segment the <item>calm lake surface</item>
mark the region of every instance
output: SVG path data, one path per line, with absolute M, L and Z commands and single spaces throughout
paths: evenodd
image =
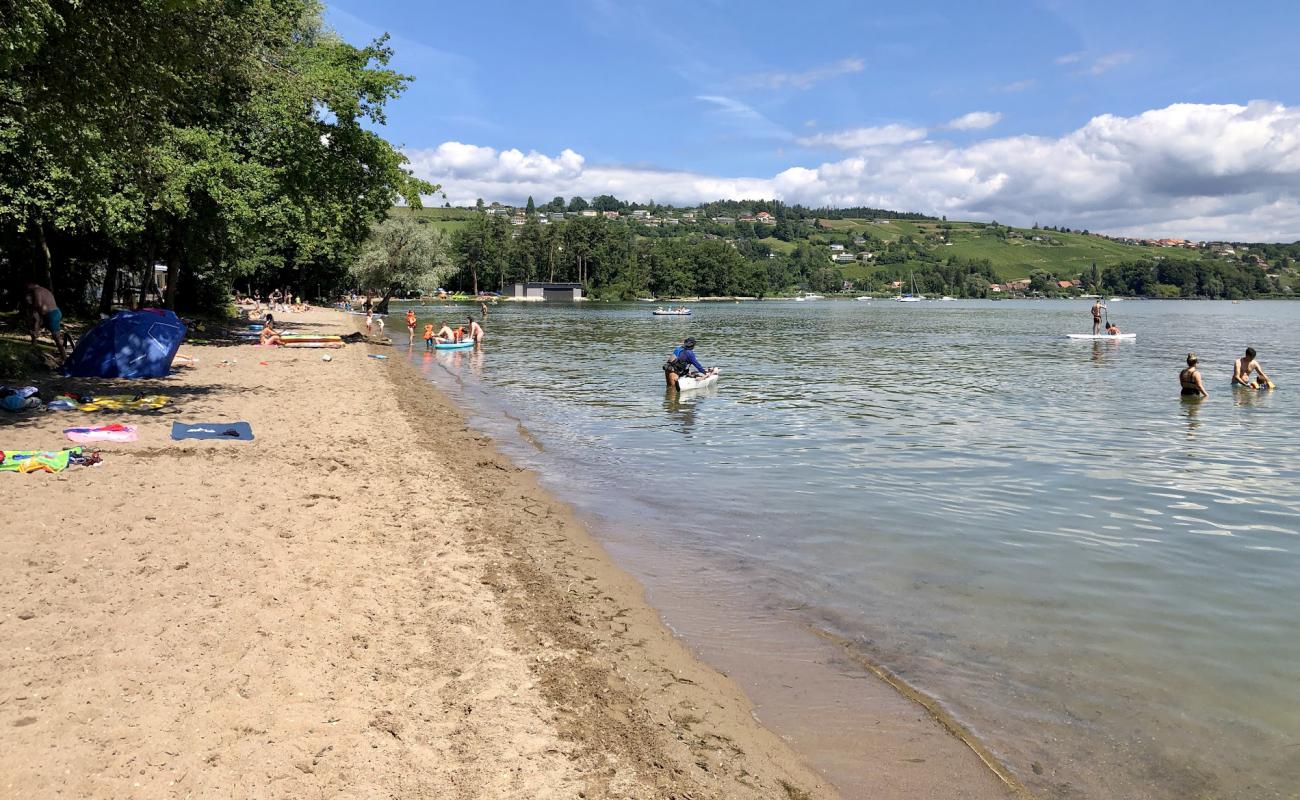
M 1066 798 L 1300 798 L 1300 303 L 1117 301 L 1110 315 L 1136 342 L 1068 341 L 1064 334 L 1089 329 L 1089 301 L 898 302 L 876 301 L 697 303 L 692 318 L 652 317 L 649 304 L 507 304 L 491 309 L 486 343 L 473 353 L 410 354 L 431 381 L 452 394 L 521 464 L 541 471 L 548 486 L 584 514 L 648 591 L 687 640 L 749 635 L 766 624 L 806 625 L 835 635 L 943 704 L 1039 795 Z M 717 387 L 678 398 L 665 394 L 660 364 L 686 335 L 697 337 L 700 361 L 725 370 Z M 1231 361 L 1249 343 L 1281 389 L 1259 394 L 1230 389 Z M 1198 352 L 1210 397 L 1200 403 L 1179 400 L 1177 374 L 1189 349 Z M 416 307 L 422 324 L 468 308 Z

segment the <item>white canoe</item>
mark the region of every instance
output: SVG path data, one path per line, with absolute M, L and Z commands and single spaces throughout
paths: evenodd
M 1106 334 L 1067 334 L 1068 338 L 1079 340 L 1131 340 L 1136 339 L 1136 333 L 1122 333 L 1114 335 Z
M 703 388 L 712 385 L 717 382 L 719 375 L 719 370 L 715 369 L 707 375 L 699 378 L 693 377 L 680 377 L 677 384 L 679 390 L 684 391 Z

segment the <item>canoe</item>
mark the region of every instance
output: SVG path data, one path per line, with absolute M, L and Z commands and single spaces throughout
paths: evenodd
M 1068 338 L 1078 340 L 1131 340 L 1136 339 L 1136 333 L 1122 333 L 1114 335 L 1106 334 L 1067 334 Z
M 440 350 L 456 350 L 472 348 L 475 343 L 473 340 L 465 340 L 461 342 L 455 342 L 435 343 L 434 348 Z
M 715 369 L 710 373 L 703 377 L 698 378 L 692 377 L 682 377 L 678 379 L 677 386 L 680 391 L 685 391 L 703 388 L 710 386 L 716 383 L 719 377 L 719 370 Z

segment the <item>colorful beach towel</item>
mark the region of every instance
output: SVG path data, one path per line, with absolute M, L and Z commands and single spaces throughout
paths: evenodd
M 114 423 L 108 425 L 93 427 L 73 427 L 64 429 L 64 434 L 72 441 L 81 443 L 99 441 L 124 442 L 131 442 L 139 439 L 135 426 Z
M 250 423 L 246 422 L 223 422 L 187 424 L 178 422 L 172 424 L 171 438 L 175 440 L 192 439 L 225 439 L 247 441 L 254 438 Z
M 157 410 L 169 403 L 169 398 L 161 395 L 144 395 L 140 396 L 122 395 L 111 395 L 113 396 L 94 397 L 92 401 L 78 406 L 79 410 L 85 412 L 94 412 L 107 410 L 118 411 L 138 411 Z
M 83 451 L 80 446 L 59 451 L 0 451 L 0 471 L 7 471 L 25 473 L 40 471 L 56 473 L 66 469 L 73 458 L 81 456 Z

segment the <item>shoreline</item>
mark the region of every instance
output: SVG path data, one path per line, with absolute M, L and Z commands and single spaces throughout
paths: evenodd
M 836 798 L 838 794 L 777 736 L 759 724 L 738 686 L 691 655 L 665 628 L 633 579 L 613 565 L 564 507 L 466 425 L 460 413 L 405 365 L 367 358 L 377 347 L 347 346 L 323 363 L 320 351 L 214 344 L 183 347 L 199 366 L 158 381 L 42 381 L 40 385 L 167 394 L 172 403 L 152 414 L 47 412 L 3 418 L 6 447 L 60 449 L 64 426 L 125 422 L 139 426 L 139 442 L 102 445 L 104 464 L 54 474 L 0 475 L 30 514 L 8 516 L 0 527 L 0 631 L 11 645 L 0 656 L 0 782 L 7 796 L 160 797 L 693 797 Z M 250 442 L 169 440 L 170 421 L 251 421 L 256 438 Z M 287 315 L 289 327 L 333 333 L 349 332 L 333 311 Z
M 832 772 L 758 720 L 744 682 L 671 632 L 636 578 L 617 564 L 571 509 L 470 426 L 452 400 L 401 359 L 368 359 L 391 348 L 372 344 L 322 352 L 214 343 L 182 347 L 199 365 L 158 381 L 47 380 L 41 384 L 101 393 L 156 392 L 171 397 L 169 406 L 149 414 L 50 412 L 2 418 L 5 447 L 63 448 L 62 427 L 125 422 L 139 426 L 139 442 L 101 445 L 105 464 L 61 473 L 1 476 L 37 515 L 0 524 L 0 629 L 12 645 L 0 658 L 0 774 L 11 796 L 300 797 L 744 797 L 819 800 L 865 796 L 862 785 L 836 789 L 821 773 Z M 926 734 L 943 759 L 901 758 L 915 747 L 915 721 L 886 719 L 883 727 L 837 729 L 846 742 L 865 738 L 873 797 L 1002 797 L 991 774 L 948 732 Z M 257 438 L 250 442 L 169 440 L 169 422 L 250 420 Z M 358 319 L 317 309 L 285 318 L 293 329 L 348 333 Z M 870 679 L 933 729 L 937 724 L 885 683 Z
M 637 530 L 615 531 L 577 511 L 557 495 L 564 482 L 537 467 L 521 468 L 493 446 L 493 452 L 529 476 L 531 487 L 562 507 L 575 536 L 584 542 L 651 612 L 653 626 L 711 671 L 716 670 L 742 692 L 740 699 L 763 726 L 773 731 L 845 798 L 1012 798 L 1030 800 L 1034 796 L 978 736 L 934 699 L 873 661 L 839 637 L 796 620 L 781 620 L 782 634 L 750 638 L 754 632 L 714 634 L 688 630 L 703 605 L 679 599 L 690 594 L 690 580 L 663 585 L 663 563 L 655 558 Z M 509 423 L 479 431 L 485 439 L 501 435 L 541 452 L 547 450 L 509 409 L 497 408 Z M 419 392 L 435 394 L 440 404 L 451 406 L 464 425 L 473 425 L 444 389 L 429 381 L 403 356 L 394 357 L 408 374 L 398 380 L 414 379 Z M 394 337 L 392 350 L 404 350 L 402 335 Z M 542 485 L 544 477 L 562 485 L 551 489 Z M 813 713 L 804 704 L 811 701 L 819 705 Z M 821 705 L 833 697 L 835 708 Z M 755 660 L 757 647 L 765 654 Z

